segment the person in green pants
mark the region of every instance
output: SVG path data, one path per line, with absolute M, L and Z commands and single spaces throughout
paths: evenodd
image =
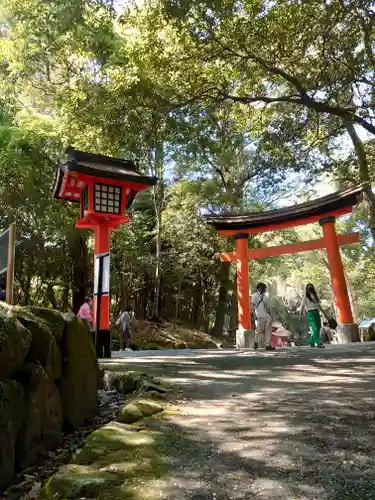
M 321 342 L 320 338 L 321 326 L 321 315 L 320 317 L 321 308 L 320 301 L 314 286 L 310 282 L 306 287 L 305 293 L 301 307 L 300 314 L 301 317 L 303 309 L 305 309 L 307 314 L 307 318 L 312 331 L 310 338 L 310 346 L 313 347 L 324 348 L 324 346 Z

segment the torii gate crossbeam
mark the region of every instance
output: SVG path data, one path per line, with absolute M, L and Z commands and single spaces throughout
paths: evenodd
M 247 256 L 249 260 L 256 259 L 261 259 L 283 255 L 316 250 L 325 249 L 324 237 L 320 239 L 312 240 L 282 245 L 263 248 L 248 249 Z M 337 235 L 338 242 L 340 246 L 349 245 L 357 243 L 360 241 L 360 233 L 356 232 L 343 235 Z M 237 260 L 237 256 L 236 252 L 225 252 L 218 254 L 218 256 L 222 262 L 234 262 Z

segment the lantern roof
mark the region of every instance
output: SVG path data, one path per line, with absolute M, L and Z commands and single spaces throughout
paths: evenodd
M 66 158 L 60 160 L 58 164 L 55 181 L 53 189 L 53 195 L 58 199 L 69 199 L 72 201 L 79 201 L 79 196 L 67 196 L 63 189 L 64 181 L 67 177 L 72 177 L 85 179 L 90 178 L 97 181 L 114 181 L 125 185 L 129 185 L 131 189 L 137 191 L 156 184 L 157 180 L 156 177 L 144 175 L 138 171 L 138 166 L 137 162 L 131 160 L 127 160 L 89 153 L 77 150 L 69 146 L 66 150 Z
M 288 207 L 261 212 L 254 212 L 238 214 L 205 215 L 204 217 L 208 224 L 213 226 L 224 235 L 230 236 L 239 232 L 254 233 L 297 226 L 319 221 L 320 219 L 330 215 L 335 216 L 343 215 L 352 211 L 352 207 L 361 200 L 363 187 L 352 187 L 328 195 L 317 199 Z

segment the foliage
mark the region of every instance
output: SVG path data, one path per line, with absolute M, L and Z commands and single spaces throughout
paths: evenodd
M 142 171 L 158 175 L 159 181 L 155 189 L 139 194 L 130 212 L 131 223 L 112 236 L 112 314 L 131 304 L 138 317 L 159 316 L 175 324 L 181 322 L 202 330 L 236 328 L 236 272 L 234 264 L 228 272 L 215 257 L 216 252 L 234 250 L 234 241 L 224 239 L 203 223 L 202 214 L 264 210 L 298 202 L 296 193 L 305 198 L 320 195 L 321 186 L 329 182 L 333 188 L 363 182 L 367 201 L 357 209 L 356 215 L 339 222 L 339 231 L 360 230 L 362 244 L 342 250 L 356 316 L 375 315 L 371 291 L 374 274 L 372 239 L 375 229 L 375 201 L 370 187 L 375 174 L 373 140 L 364 141 L 360 129 L 373 136 L 373 7 L 367 2 L 259 2 L 205 1 L 191 2 L 148 0 L 141 6 L 120 7 L 116 2 L 101 0 L 51 0 L 47 2 L 24 0 L 3 0 L 0 12 L 0 224 L 3 229 L 12 221 L 17 222 L 17 298 L 20 303 L 73 308 L 91 288 L 92 238 L 75 230 L 76 208 L 50 199 L 56 162 L 68 144 L 82 150 L 124 157 L 138 157 Z M 278 313 L 289 328 L 299 330 L 294 311 L 306 281 L 313 281 L 329 306 L 333 303 L 327 266 L 322 251 L 251 262 L 250 271 L 252 288 L 258 280 L 267 281 Z M 317 238 L 318 227 L 257 235 L 249 239 L 252 248 Z

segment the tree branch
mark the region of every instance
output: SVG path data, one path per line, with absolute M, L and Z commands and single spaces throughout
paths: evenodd
M 322 113 L 326 113 L 340 118 L 347 121 L 361 125 L 366 130 L 375 136 L 375 126 L 364 119 L 364 118 L 357 115 L 350 109 L 336 106 L 332 106 L 328 104 L 314 100 L 309 97 L 306 99 L 302 97 L 299 98 L 287 96 L 274 97 L 260 96 L 249 97 L 245 96 L 235 96 L 223 93 L 222 98 L 224 100 L 228 99 L 234 102 L 240 102 L 244 104 L 249 104 L 259 102 L 263 102 L 266 104 L 284 102 L 304 106 Z
M 330 114 L 339 117 L 344 120 L 359 124 L 369 132 L 375 136 L 375 126 L 370 123 L 363 118 L 357 115 L 351 110 L 343 107 L 333 106 L 323 102 L 317 101 L 309 95 L 307 90 L 302 84 L 299 79 L 253 53 L 241 54 L 229 47 L 222 44 L 221 41 L 215 38 L 216 44 L 217 42 L 224 52 L 228 52 L 241 59 L 249 59 L 256 62 L 264 69 L 271 74 L 281 76 L 285 81 L 289 83 L 297 90 L 299 97 L 289 96 L 282 96 L 275 98 L 264 96 L 260 97 L 242 98 L 228 95 L 226 98 L 239 102 L 248 103 L 261 101 L 267 104 L 278 102 L 287 102 L 314 109 L 319 112 Z
M 217 172 L 221 179 L 224 189 L 227 190 L 228 188 L 227 183 L 224 176 L 222 169 L 215 164 L 207 155 L 205 158 L 205 161 L 210 164 L 213 169 Z

